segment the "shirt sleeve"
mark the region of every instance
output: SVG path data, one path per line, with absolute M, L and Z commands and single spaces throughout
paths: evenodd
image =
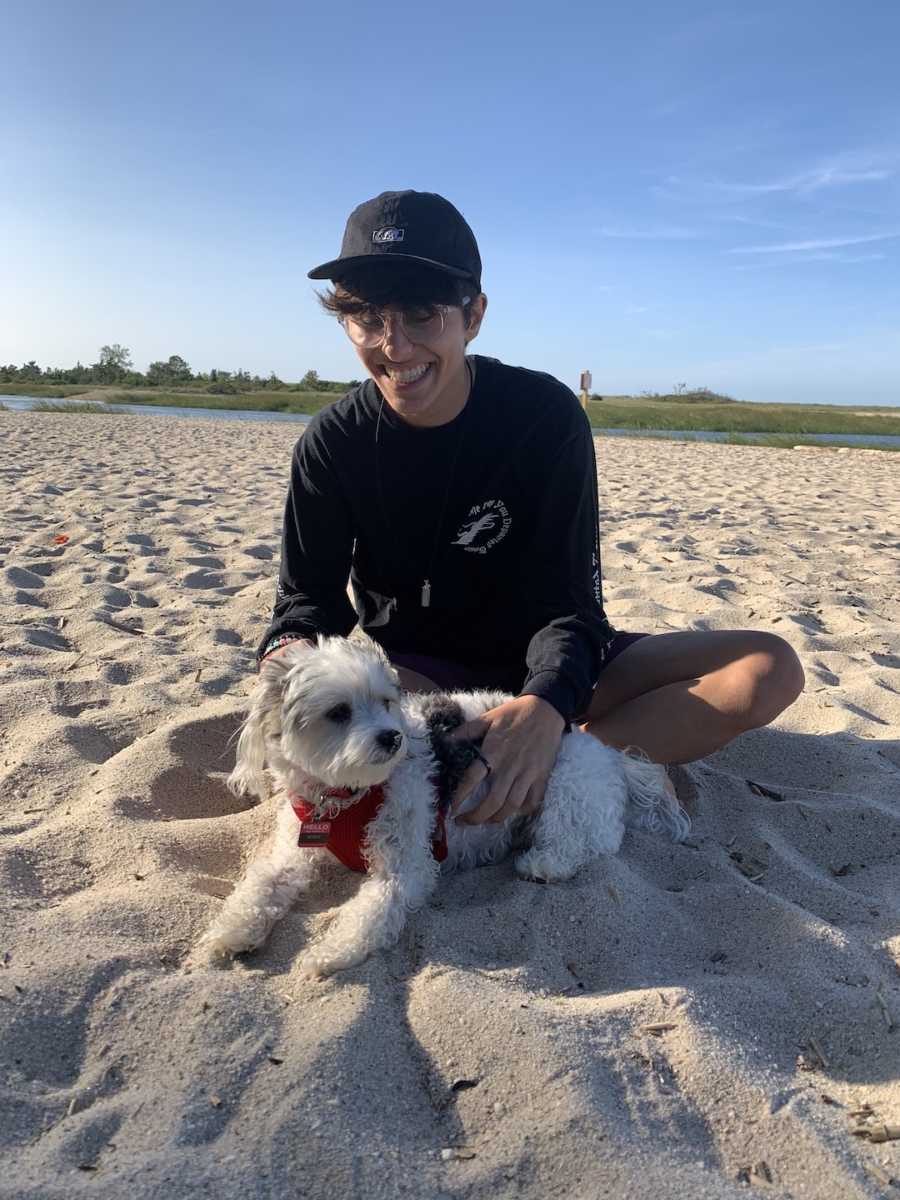
M 356 624 L 357 616 L 347 594 L 354 540 L 353 523 L 349 505 L 322 437 L 311 427 L 299 440 L 293 452 L 289 487 L 284 514 L 280 567 L 272 619 L 256 654 L 259 660 L 271 639 L 286 634 L 314 638 L 317 634 L 347 636 Z
M 613 632 L 604 612 L 601 586 L 596 464 L 593 441 L 587 420 L 580 408 L 575 412 L 574 429 L 562 444 L 552 447 L 553 464 L 542 476 L 543 499 L 528 564 L 528 584 L 532 610 L 543 623 L 530 640 L 526 655 L 528 672 L 521 694 L 539 696 L 554 706 L 567 723 L 586 712 Z

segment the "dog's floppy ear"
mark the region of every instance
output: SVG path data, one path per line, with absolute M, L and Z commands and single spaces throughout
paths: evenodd
M 248 715 L 242 727 L 238 742 L 236 764 L 226 783 L 234 795 L 242 796 L 250 792 L 263 799 L 269 794 L 264 770 L 266 755 L 266 738 L 280 735 L 282 701 L 287 674 L 299 657 L 292 644 L 283 653 L 272 655 L 263 660 Z M 302 643 L 297 643 L 298 650 Z

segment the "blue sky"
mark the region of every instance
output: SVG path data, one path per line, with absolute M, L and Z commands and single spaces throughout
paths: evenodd
M 374 5 L 172 0 L 0 0 L 5 50 L 0 90 L 0 135 L 5 167 L 0 195 L 0 360 L 60 365 L 94 360 L 103 342 L 127 344 L 137 366 L 178 352 L 197 369 L 240 367 L 296 380 L 310 367 L 329 378 L 357 377 L 362 370 L 339 328 L 317 310 L 306 269 L 337 254 L 346 216 L 356 204 L 386 189 L 411 187 L 443 193 L 463 211 L 480 240 L 489 312 L 476 348 L 506 361 L 549 371 L 573 385 L 587 366 L 600 393 L 668 390 L 678 381 L 756 400 L 900 404 L 900 7 L 895 0 L 608 4 L 463 3 Z

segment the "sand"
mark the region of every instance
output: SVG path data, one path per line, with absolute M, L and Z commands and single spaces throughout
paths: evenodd
M 900 1123 L 900 465 L 897 455 L 599 439 L 607 604 L 617 626 L 654 632 L 751 626 L 780 633 L 798 649 L 807 673 L 807 693 L 775 723 L 674 774 L 695 831 L 683 847 L 631 832 L 620 855 L 557 887 L 520 883 L 508 863 L 447 879 L 395 950 L 327 983 L 302 980 L 291 969 L 300 949 L 357 884 L 339 870 L 284 921 L 265 949 L 228 973 L 185 973 L 183 958 L 269 825 L 271 808 L 234 799 L 223 785 L 273 591 L 283 493 L 296 426 L 154 417 L 0 413 L 0 628 L 2 932 L 0 936 L 0 1196 L 119 1197 L 729 1197 L 743 1194 L 850 1199 L 899 1194 L 900 1144 L 853 1134 Z

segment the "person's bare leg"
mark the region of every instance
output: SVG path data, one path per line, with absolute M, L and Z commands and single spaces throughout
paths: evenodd
M 625 649 L 602 673 L 582 728 L 602 741 L 617 748 L 638 747 L 654 761 L 665 763 L 691 762 L 714 752 L 745 731 L 768 724 L 797 698 L 803 687 L 803 670 L 793 649 L 778 636 L 752 631 L 709 631 L 665 634 L 644 638 Z

